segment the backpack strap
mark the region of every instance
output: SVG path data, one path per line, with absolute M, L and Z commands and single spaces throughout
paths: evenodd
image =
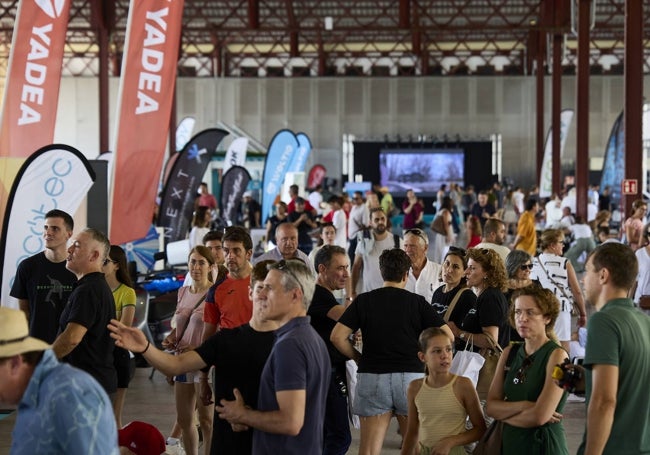
M 397 234 L 393 234 L 394 242 L 394 248 L 399 249 L 400 247 L 400 238 Z

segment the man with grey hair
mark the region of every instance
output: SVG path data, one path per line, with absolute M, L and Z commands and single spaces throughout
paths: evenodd
M 434 292 L 441 284 L 441 277 L 442 265 L 432 261 L 427 258 L 428 244 L 428 239 L 427 235 L 422 229 L 416 228 L 405 230 L 403 245 L 403 249 L 411 261 L 411 267 L 409 272 L 408 279 L 405 289 L 409 291 L 423 296 L 427 302 L 431 303 Z
M 77 235 L 68 249 L 66 268 L 77 275 L 78 281 L 68 300 L 60 319 L 60 331 L 52 346 L 56 357 L 87 372 L 100 383 L 109 396 L 115 393 L 117 388 L 117 377 L 113 362 L 114 343 L 110 337 L 107 327 L 111 319 L 116 317 L 113 295 L 102 272 L 102 266 L 109 256 L 110 242 L 102 232 L 92 228 L 86 228 Z
M 283 260 L 269 267 L 269 272 L 264 282 L 264 288 L 260 294 L 262 318 L 277 322 L 280 327 L 276 333 L 276 341 L 262 373 L 258 401 L 258 409 L 251 409 L 246 406 L 239 391 L 234 390 L 235 401 L 222 400 L 215 408 L 221 418 L 236 426 L 251 427 L 255 429 L 253 439 L 253 454 L 292 454 L 321 453 L 323 448 L 323 426 L 326 399 L 331 371 L 329 356 L 324 342 L 310 324 L 307 310 L 314 294 L 315 280 L 307 265 L 298 260 Z
M 271 260 L 276 261 L 297 259 L 307 264 L 315 277 L 315 272 L 313 269 L 312 263 L 307 254 L 298 249 L 298 230 L 291 222 L 283 222 L 278 225 L 275 230 L 276 242 L 276 248 L 272 249 L 253 260 L 253 265 L 265 260 Z

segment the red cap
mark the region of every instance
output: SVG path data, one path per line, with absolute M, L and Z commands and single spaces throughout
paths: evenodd
M 166 446 L 164 437 L 156 427 L 147 423 L 139 421 L 133 421 L 122 428 L 118 432 L 119 445 L 127 448 L 136 455 L 162 455 L 166 450 Z

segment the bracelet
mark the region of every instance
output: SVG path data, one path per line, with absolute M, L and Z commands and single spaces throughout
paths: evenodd
M 150 346 L 150 342 L 148 340 L 147 345 L 143 351 L 139 353 L 142 355 L 148 350 Z

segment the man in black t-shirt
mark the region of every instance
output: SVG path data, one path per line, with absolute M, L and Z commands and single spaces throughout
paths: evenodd
M 78 280 L 60 319 L 60 332 L 52 346 L 55 355 L 60 359 L 91 374 L 102 386 L 110 397 L 117 389 L 117 378 L 113 358 L 114 344 L 106 327 L 110 321 L 116 317 L 114 299 L 110 288 L 106 281 L 101 269 L 109 254 L 110 242 L 102 232 L 92 228 L 87 228 L 78 234 L 69 248 L 65 266 L 77 276 Z
M 251 273 L 250 296 L 253 303 L 252 319 L 248 323 L 234 329 L 222 329 L 194 350 L 183 353 L 177 356 L 163 352 L 150 345 L 143 333 L 139 330 L 113 321 L 110 327 L 117 345 L 134 352 L 142 352 L 145 359 L 155 368 L 169 376 L 180 374 L 189 371 L 215 366 L 214 396 L 216 401 L 235 399 L 233 389 L 237 389 L 247 404 L 256 409 L 261 373 L 274 343 L 277 323 L 261 319 L 259 294 L 263 289 L 268 265 L 275 261 L 264 261 L 255 265 Z M 252 429 L 237 428 L 235 432 L 229 422 L 214 416 L 211 449 L 211 454 L 244 455 L 252 453 Z
M 325 342 L 332 366 L 332 374 L 326 404 L 323 443 L 324 441 L 323 455 L 346 454 L 351 442 L 351 436 L 348 419 L 346 367 L 345 363 L 347 358 L 336 349 L 330 340 L 330 334 L 336 323 L 345 310 L 345 306 L 338 303 L 331 291 L 344 289 L 349 278 L 349 259 L 343 247 L 332 245 L 324 245 L 316 254 L 314 263 L 317 273 L 317 282 L 311 304 L 307 313 L 311 318 L 311 324 Z
M 21 261 L 18 267 L 10 295 L 18 300 L 19 307 L 26 315 L 29 325 L 29 332 L 30 336 L 41 339 L 50 344 L 54 341 L 58 333 L 60 316 L 77 279 L 75 275 L 66 268 L 67 244 L 73 233 L 74 222 L 71 216 L 62 210 L 54 209 L 45 214 L 43 229 L 43 238 L 45 245 L 45 250 Z

